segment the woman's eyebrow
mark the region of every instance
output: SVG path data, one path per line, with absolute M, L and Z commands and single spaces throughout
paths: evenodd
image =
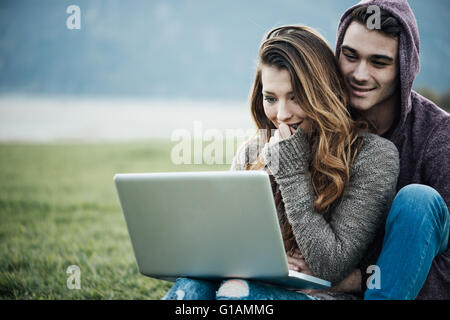
M 263 93 L 267 94 L 276 95 L 275 93 L 269 91 L 263 90 Z M 292 94 L 295 92 L 291 91 L 286 94 Z

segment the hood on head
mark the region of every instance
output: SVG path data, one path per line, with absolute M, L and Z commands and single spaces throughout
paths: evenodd
M 367 5 L 375 5 L 388 12 L 399 21 L 402 27 L 399 37 L 398 55 L 399 59 L 399 87 L 401 91 L 401 104 L 399 124 L 398 126 L 401 127 L 411 109 L 411 98 L 410 98 L 413 82 L 420 69 L 419 53 L 420 41 L 416 19 L 407 1 L 405 0 L 363 0 L 348 9 L 341 18 L 338 27 L 336 45 L 336 56 L 340 56 L 340 48 L 342 44 L 345 33 L 352 19 L 351 15 L 353 10 L 359 7 Z

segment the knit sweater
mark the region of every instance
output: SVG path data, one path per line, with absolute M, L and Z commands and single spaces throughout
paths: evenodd
M 272 143 L 262 144 L 263 138 L 258 135 L 241 147 L 233 161 L 231 170 L 243 170 L 246 163 L 253 163 L 261 153 L 266 165 L 262 170 L 272 173 L 281 191 L 287 217 L 299 248 L 314 275 L 327 280 L 335 284 L 342 280 L 356 268 L 368 246 L 373 240 L 377 230 L 383 223 L 390 208 L 395 190 L 399 169 L 398 153 L 396 147 L 388 140 L 369 133 L 361 133 L 364 142 L 357 155 L 350 171 L 350 183 L 341 200 L 325 215 L 317 213 L 314 208 L 315 194 L 311 182 L 309 167 L 310 147 L 305 133 L 300 128 L 288 138 Z
M 401 101 L 398 106 L 399 116 L 390 129 L 382 136 L 393 142 L 399 151 L 400 167 L 397 190 L 409 184 L 423 184 L 432 187 L 442 196 L 448 207 L 450 206 L 450 115 L 430 101 L 411 89 L 415 78 L 420 68 L 419 56 L 420 40 L 416 19 L 406 0 L 365 0 L 353 6 L 346 11 L 341 18 L 338 28 L 336 44 L 336 53 L 338 57 L 345 33 L 351 21 L 351 12 L 362 5 L 376 5 L 389 12 L 399 21 L 401 28 L 399 39 L 398 59 L 399 63 L 399 84 Z M 450 246 L 446 251 L 434 258 L 427 278 L 416 299 L 450 299 Z M 366 289 L 367 278 L 370 274 L 366 273 L 367 266 L 375 264 L 382 248 L 384 232 L 384 226 L 379 232 L 368 253 L 364 258 L 360 266 L 362 277 L 362 292 Z

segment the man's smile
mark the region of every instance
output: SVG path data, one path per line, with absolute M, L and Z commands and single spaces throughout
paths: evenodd
M 350 82 L 349 81 L 349 85 L 351 90 L 352 95 L 359 97 L 365 97 L 369 95 L 372 91 L 376 89 L 376 87 L 365 87 L 356 85 Z

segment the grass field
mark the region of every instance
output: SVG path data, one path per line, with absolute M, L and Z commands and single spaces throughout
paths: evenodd
M 160 299 L 170 287 L 170 283 L 143 276 L 138 272 L 125 224 L 113 183 L 113 174 L 121 172 L 188 171 L 227 170 L 230 165 L 174 165 L 170 160 L 170 152 L 173 145 L 170 141 L 150 141 L 146 142 L 82 144 L 0 144 L 0 299 Z M 69 275 L 65 272 L 70 265 L 78 265 L 81 270 L 81 290 L 69 290 L 66 283 Z

